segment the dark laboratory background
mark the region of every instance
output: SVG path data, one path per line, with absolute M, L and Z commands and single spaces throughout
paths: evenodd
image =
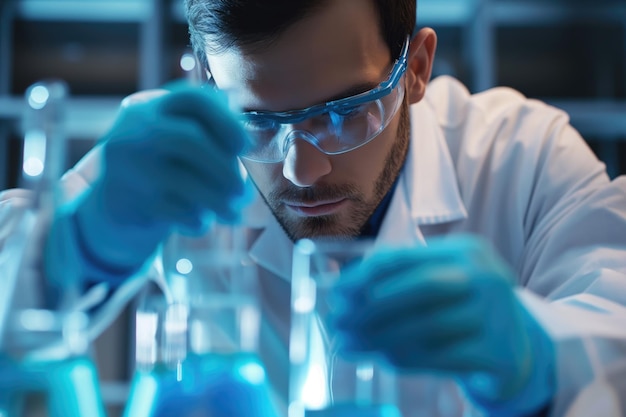
M 440 38 L 434 75 L 447 74 L 459 77 L 473 93 L 497 85 L 514 87 L 529 97 L 541 99 L 569 111 L 572 123 L 583 135 L 600 159 L 604 161 L 611 177 L 626 173 L 626 0 L 419 0 L 418 25 L 435 27 Z M 68 167 L 74 164 L 96 141 L 112 122 L 121 98 L 135 91 L 159 86 L 182 75 L 179 63 L 182 55 L 189 51 L 188 35 L 180 2 L 176 0 L 0 0 L 0 190 L 16 186 L 21 147 L 19 123 L 25 89 L 31 84 L 44 78 L 62 78 L 70 87 L 68 131 L 70 143 L 65 161 Z M 95 346 L 99 359 L 103 393 L 111 416 L 117 415 L 125 399 L 128 377 L 133 361 L 132 352 L 122 357 L 109 353 L 118 350 L 101 342 Z M 128 335 L 132 334 L 132 320 L 122 317 L 116 326 L 126 326 Z

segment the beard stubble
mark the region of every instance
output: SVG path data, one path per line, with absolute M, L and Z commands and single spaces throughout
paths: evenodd
M 409 108 L 406 96 L 401 105 L 399 121 L 395 141 L 386 158 L 384 166 L 375 182 L 373 196 L 368 201 L 356 185 L 350 183 L 317 187 L 299 188 L 292 186 L 274 191 L 264 198 L 276 219 L 290 239 L 294 242 L 303 238 L 325 238 L 345 240 L 358 237 L 362 229 L 372 215 L 395 181 L 401 170 L 408 154 L 410 131 Z M 279 202 L 286 200 L 301 201 L 332 200 L 336 198 L 346 198 L 351 201 L 353 207 L 347 220 L 343 220 L 336 214 L 306 218 L 293 218 L 288 215 L 286 207 Z

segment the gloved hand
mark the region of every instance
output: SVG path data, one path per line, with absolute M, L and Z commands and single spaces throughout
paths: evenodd
M 554 391 L 553 343 L 542 328 L 520 302 L 514 292 L 512 272 L 485 241 L 471 236 L 463 236 L 434 240 L 426 247 L 386 250 L 375 253 L 356 267 L 346 272 L 337 288 L 333 324 L 344 352 L 378 351 L 392 364 L 404 371 L 431 371 L 456 377 L 469 395 L 476 403 L 488 409 L 490 415 L 522 416 L 536 411 L 547 404 Z
M 173 91 L 147 95 L 145 99 L 126 100 L 113 126 L 103 140 L 101 175 L 88 191 L 73 203 L 69 210 L 80 245 L 92 262 L 121 275 L 139 268 L 174 227 L 190 233 L 199 233 L 203 230 L 207 213 L 213 213 L 225 221 L 234 221 L 239 215 L 238 199 L 243 195 L 244 187 L 236 155 L 244 145 L 245 134 L 229 110 L 226 98 L 211 90 L 179 85 Z

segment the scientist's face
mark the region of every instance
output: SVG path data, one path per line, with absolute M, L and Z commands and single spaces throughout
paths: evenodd
M 325 236 L 352 237 L 357 235 L 394 182 L 406 157 L 409 144 L 409 127 L 408 104 L 421 100 L 430 72 L 437 37 L 431 29 L 424 29 L 412 40 L 409 52 L 409 68 L 400 81 L 404 88 L 401 106 L 382 133 L 366 144 L 346 153 L 328 155 L 298 136 L 290 143 L 282 161 L 269 163 L 242 159 L 251 178 L 290 239 Z M 331 1 L 327 7 L 296 23 L 268 47 L 256 51 L 234 48 L 217 55 L 208 55 L 208 63 L 217 88 L 233 91 L 242 110 L 279 112 L 305 108 L 370 90 L 387 78 L 395 60 L 379 31 L 378 16 L 373 2 L 358 0 Z

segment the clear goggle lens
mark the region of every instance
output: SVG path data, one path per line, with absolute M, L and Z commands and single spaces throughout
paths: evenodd
M 256 118 L 246 119 L 242 121 L 243 126 L 249 136 L 249 142 L 240 155 L 244 158 L 260 162 L 278 162 L 283 161 L 289 148 L 295 139 L 299 138 L 307 141 L 324 153 L 331 155 L 344 153 L 355 149 L 367 143 L 376 137 L 385 129 L 400 107 L 404 96 L 403 82 L 399 82 L 386 96 L 356 105 L 339 106 L 293 124 L 281 123 L 270 119 Z

